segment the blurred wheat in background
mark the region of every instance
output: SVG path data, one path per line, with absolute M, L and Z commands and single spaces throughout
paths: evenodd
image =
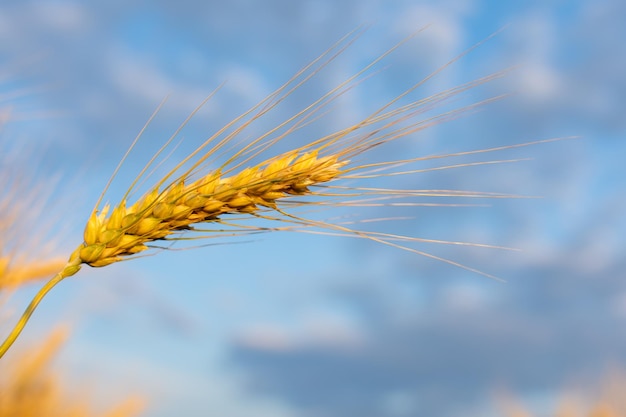
M 52 370 L 52 361 L 68 335 L 67 329 L 58 328 L 48 336 L 41 339 L 40 343 L 19 355 L 12 355 L 9 361 L 3 362 L 0 366 L 0 416 L 5 417 L 57 417 L 85 417 L 89 416 L 110 417 L 126 417 L 137 416 L 143 407 L 142 402 L 139 398 L 130 398 L 124 402 L 117 405 L 108 405 L 106 412 L 95 412 L 86 389 L 79 390 L 75 387 L 69 390 L 65 387 L 58 370 Z

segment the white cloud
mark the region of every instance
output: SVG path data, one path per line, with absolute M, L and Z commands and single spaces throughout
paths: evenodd
M 221 67 L 216 76 L 219 82 L 225 82 L 224 90 L 232 92 L 241 98 L 245 99 L 246 102 L 253 105 L 270 93 L 271 90 L 267 84 L 261 72 L 245 66 L 233 63 Z
M 527 63 L 519 73 L 519 75 L 516 79 L 516 86 L 522 98 L 530 101 L 541 102 L 551 99 L 561 94 L 563 90 L 562 75 L 552 66 L 545 62 L 537 60 L 536 61 Z
M 441 63 L 446 61 L 457 54 L 465 33 L 460 16 L 453 14 L 448 10 L 443 10 L 439 7 L 423 4 L 412 6 L 398 17 L 398 22 L 395 26 L 396 30 L 405 36 L 413 33 L 421 28 L 428 26 L 427 29 L 420 33 L 418 38 L 423 45 L 428 45 L 428 53 L 424 54 L 428 61 Z
M 157 103 L 177 89 L 176 83 L 172 78 L 167 76 L 163 71 L 159 70 L 157 65 L 147 59 L 140 58 L 128 52 L 118 50 L 111 54 L 107 61 L 109 64 L 109 72 L 113 85 L 117 87 L 120 91 L 122 96 L 127 96 L 147 101 L 153 103 Z
M 240 333 L 237 339 L 240 344 L 247 347 L 264 351 L 286 351 L 293 347 L 293 340 L 286 330 L 273 323 L 271 324 L 257 323 Z
M 218 83 L 213 86 L 199 85 L 182 77 L 169 73 L 161 66 L 148 57 L 138 56 L 127 50 L 117 47 L 113 47 L 104 61 L 109 66 L 103 74 L 110 78 L 102 81 L 102 85 L 111 84 L 116 90 L 119 98 L 145 104 L 146 109 L 154 108 L 158 103 L 167 98 L 167 113 L 186 116 L 211 93 L 211 88 L 215 88 Z M 103 112 L 101 101 L 92 95 L 93 99 L 88 102 L 95 113 Z M 207 111 L 217 104 L 214 99 L 204 106 L 204 111 Z
M 38 24 L 45 25 L 51 31 L 73 34 L 80 32 L 88 28 L 92 22 L 88 11 L 82 4 L 68 1 L 62 1 L 58 2 L 43 2 L 32 7 Z
M 475 311 L 487 308 L 488 299 L 487 294 L 483 288 L 477 285 L 473 285 L 469 283 L 455 284 L 451 284 L 444 290 L 443 297 L 443 305 L 447 309 L 458 311 Z
M 318 347 L 338 350 L 359 348 L 364 342 L 364 336 L 360 330 L 360 326 L 347 316 L 336 312 L 324 311 L 313 312 L 309 311 L 289 324 L 267 323 L 256 323 L 240 333 L 237 339 L 240 344 L 248 348 L 276 352 L 293 350 L 302 347 Z

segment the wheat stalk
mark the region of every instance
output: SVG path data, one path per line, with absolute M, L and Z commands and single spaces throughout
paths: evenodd
M 358 155 L 456 116 L 469 109 L 500 98 L 496 97 L 458 109 L 425 118 L 418 117 L 452 97 L 503 75 L 496 73 L 426 98 L 400 105 L 400 100 L 462 56 L 457 57 L 376 110 L 358 123 L 313 141 L 306 145 L 270 158 L 260 163 L 251 163 L 280 141 L 312 122 L 335 100 L 359 83 L 366 72 L 401 44 L 394 46 L 356 74 L 286 120 L 250 142 L 232 151 L 233 141 L 241 137 L 247 128 L 277 106 L 322 69 L 355 40 L 349 36 L 332 47 L 264 100 L 219 130 L 156 182 L 144 195 L 131 204 L 131 195 L 142 181 L 149 178 L 148 170 L 159 167 L 159 157 L 164 154 L 182 128 L 204 103 L 198 107 L 146 165 L 117 204 L 100 206 L 110 183 L 106 186 L 85 227 L 84 240 L 72 253 L 67 263 L 36 295 L 0 349 L 0 358 L 16 339 L 40 301 L 58 282 L 77 273 L 84 264 L 101 267 L 134 257 L 148 249 L 151 242 L 180 239 L 189 232 L 204 232 L 196 224 L 221 224 L 229 227 L 229 233 L 245 233 L 268 229 L 231 222 L 225 218 L 258 219 L 288 223 L 270 230 L 289 230 L 344 235 L 364 238 L 440 260 L 485 275 L 489 275 L 466 266 L 410 247 L 411 242 L 427 242 L 494 247 L 488 245 L 420 239 L 415 237 L 353 229 L 348 223 L 321 221 L 298 215 L 291 209 L 307 203 L 292 200 L 294 196 L 317 197 L 323 200 L 311 203 L 319 206 L 424 205 L 413 200 L 418 197 L 508 198 L 512 195 L 469 191 L 384 189 L 368 187 L 342 186 L 338 181 L 343 179 L 358 180 L 395 175 L 407 175 L 430 170 L 453 169 L 470 165 L 507 162 L 512 161 L 492 160 L 469 164 L 450 164 L 428 169 L 411 169 L 410 165 L 427 160 L 493 152 L 526 144 L 441 155 L 368 163 L 353 162 Z M 216 169 L 207 168 L 228 151 L 233 153 Z M 133 143 L 132 148 L 142 134 L 143 129 Z

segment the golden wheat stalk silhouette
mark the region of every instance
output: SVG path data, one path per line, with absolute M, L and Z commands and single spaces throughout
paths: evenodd
M 150 177 L 149 170 L 156 168 L 180 131 L 213 94 L 190 115 L 146 165 L 117 204 L 101 206 L 111 181 L 104 189 L 85 227 L 84 240 L 73 252 L 66 264 L 37 294 L 0 348 L 0 358 L 16 339 L 40 301 L 60 281 L 77 273 L 83 264 L 101 267 L 134 257 L 147 250 L 152 242 L 183 239 L 195 232 L 201 238 L 207 234 L 196 226 L 201 223 L 228 226 L 231 233 L 267 230 L 267 227 L 249 226 L 232 219 L 262 219 L 279 225 L 268 229 L 320 232 L 364 238 L 413 252 L 489 276 L 467 266 L 409 247 L 411 242 L 426 242 L 494 247 L 480 244 L 430 240 L 387 233 L 357 230 L 344 223 L 316 220 L 296 213 L 295 208 L 310 205 L 344 206 L 393 205 L 402 199 L 404 205 L 424 205 L 413 200 L 419 197 L 509 198 L 513 195 L 471 191 L 386 189 L 342 184 L 341 180 L 364 181 L 370 178 L 413 174 L 430 170 L 451 169 L 471 165 L 510 162 L 502 159 L 413 170 L 410 165 L 427 160 L 493 152 L 526 144 L 441 155 L 366 163 L 355 162 L 358 156 L 377 147 L 457 116 L 466 110 L 500 98 L 495 97 L 467 106 L 427 117 L 423 114 L 459 94 L 503 75 L 499 72 L 422 99 L 400 104 L 412 92 L 467 52 L 457 57 L 379 108 L 359 122 L 292 150 L 262 159 L 274 145 L 316 120 L 337 99 L 361 82 L 368 71 L 404 42 L 392 47 L 360 71 L 271 129 L 247 143 L 237 146 L 246 129 L 273 109 L 314 76 L 346 49 L 359 36 L 353 33 L 338 42 L 265 99 L 220 129 L 157 181 L 140 197 L 131 202 L 131 196 L 141 182 Z M 211 166 L 224 154 L 229 155 L 216 168 Z M 156 111 L 132 144 L 131 150 L 154 116 Z M 294 201 L 294 197 L 318 198 L 314 201 Z M 128 153 L 114 172 L 114 178 Z

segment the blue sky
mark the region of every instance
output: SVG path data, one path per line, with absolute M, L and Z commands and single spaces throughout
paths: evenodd
M 418 98 L 515 65 L 505 78 L 464 95 L 460 105 L 511 91 L 516 94 L 455 121 L 423 131 L 375 155 L 381 159 L 449 152 L 576 135 L 582 138 L 501 153 L 501 158 L 533 158 L 522 163 L 411 176 L 399 184 L 415 187 L 439 186 L 543 196 L 539 199 L 493 201 L 489 208 L 420 208 L 402 211 L 374 210 L 367 216 L 411 215 L 416 218 L 401 225 L 403 232 L 418 236 L 492 243 L 523 249 L 514 253 L 451 247 L 424 247 L 506 279 L 506 284 L 372 242 L 297 234 L 269 234 L 243 242 L 168 253 L 98 269 L 86 269 L 51 292 L 24 335 L 24 345 L 60 320 L 73 324 L 74 333 L 59 362 L 73 382 L 88 377 L 103 404 L 132 392 L 145 395 L 150 405 L 146 416 L 407 416 L 488 416 L 501 389 L 544 410 L 565 386 L 593 386 L 609 372 L 625 365 L 626 277 L 624 273 L 624 135 L 626 6 L 618 0 L 505 2 L 469 0 L 429 1 L 182 1 L 124 2 L 26 1 L 0 5 L 0 57 L 13 86 L 30 86 L 36 91 L 13 103 L 14 114 L 27 120 L 6 126 L 3 139 L 43 150 L 35 170 L 40 176 L 63 175 L 69 186 L 58 189 L 57 207 L 72 211 L 76 223 L 64 222 L 60 251 L 68 252 L 80 241 L 83 222 L 121 156 L 163 97 L 171 96 L 111 190 L 112 199 L 123 190 L 148 156 L 213 89 L 226 83 L 184 133 L 181 154 L 267 95 L 346 33 L 368 24 L 366 33 L 292 100 L 300 106 L 355 72 L 409 34 L 426 25 L 430 27 L 386 59 L 377 73 L 353 90 L 317 128 L 321 132 L 339 128 L 362 117 L 471 46 L 504 27 L 502 32 L 445 70 L 414 94 Z M 259 128 L 281 122 L 290 109 L 279 108 Z M 25 302 L 27 294 L 20 294 L 14 302 Z M 294 145 L 311 138 L 293 137 Z

